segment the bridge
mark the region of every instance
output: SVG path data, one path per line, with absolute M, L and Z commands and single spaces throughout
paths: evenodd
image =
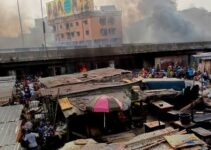
M 58 47 L 36 48 L 32 48 L 0 50 L 0 68 L 1 70 L 0 75 L 13 75 L 14 73 L 19 74 L 16 72 L 25 72 L 27 69 L 29 73 L 33 70 L 42 70 L 42 72 L 46 72 L 46 76 L 51 72 L 50 74 L 53 75 L 57 74 L 56 72 L 60 72 L 58 74 L 62 74 L 61 72 L 67 73 L 71 73 L 79 71 L 78 67 L 81 64 L 88 64 L 90 69 L 105 67 L 114 63 L 116 67 L 119 67 L 124 69 L 139 68 L 147 64 L 151 65 L 151 66 L 155 64 L 155 58 L 163 57 L 180 56 L 187 56 L 188 61 L 190 60 L 190 56 L 199 52 L 211 52 L 211 42 L 192 42 L 190 43 L 178 43 L 156 44 L 125 44 L 121 46 L 117 47 L 86 48 L 80 48 L 78 47 L 74 49 L 67 47 Z M 12 74 L 8 73 L 12 71 Z
M 91 48 L 78 48 L 74 49 L 66 47 L 59 47 L 37 48 L 32 48 L 14 49 L 10 49 L 0 50 L 0 63 L 9 63 L 28 62 L 48 60 L 57 60 L 68 59 L 85 58 L 89 58 L 104 57 L 113 56 L 130 55 L 134 54 L 157 53 L 166 53 L 177 52 L 185 53 L 190 52 L 194 54 L 194 53 L 202 51 L 211 51 L 211 42 L 193 42 L 189 43 L 179 43 L 157 44 L 125 44 L 119 47 L 113 47 Z

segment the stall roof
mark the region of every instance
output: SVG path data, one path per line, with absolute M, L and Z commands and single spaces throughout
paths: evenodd
M 14 76 L 11 76 L 7 77 L 0 77 L 0 105 L 6 103 L 10 101 L 8 100 L 12 98 L 12 94 L 15 83 L 15 78 Z
M 126 110 L 130 107 L 131 101 L 129 97 L 127 96 L 126 92 L 122 91 L 119 91 L 117 90 L 112 92 L 100 94 L 96 94 L 84 96 L 76 97 L 69 98 L 69 101 L 72 107 L 71 107 L 68 109 L 62 110 L 63 114 L 64 114 L 65 118 L 67 118 L 72 115 L 74 114 L 79 115 L 83 115 L 85 113 L 86 109 L 86 108 L 90 102 L 92 100 L 101 95 L 105 95 L 112 96 L 116 98 L 122 102 L 123 104 L 124 110 Z M 60 106 L 61 108 L 61 105 Z
M 108 87 L 112 87 L 121 85 L 121 83 L 119 82 L 108 82 L 104 83 L 84 83 L 72 85 L 69 85 L 58 87 L 53 88 L 49 89 L 41 89 L 40 91 L 42 96 L 49 96 L 47 95 L 53 96 L 57 96 L 58 94 L 61 95 L 66 95 L 75 93 L 84 92 L 92 90 L 95 90 Z
M 15 121 L 17 122 L 9 122 L 1 123 L 0 126 L 0 147 L 3 147 L 4 150 L 6 149 L 15 150 L 18 145 L 16 141 L 17 141 L 18 128 L 16 127 L 20 127 L 20 121 Z
M 117 75 L 128 74 L 126 73 L 131 73 L 131 71 L 121 69 L 109 68 L 104 68 L 100 69 L 93 70 L 86 72 L 82 73 L 78 73 L 66 75 L 55 76 L 53 77 L 41 78 L 40 81 L 43 84 L 48 88 L 51 88 L 64 85 L 68 85 L 82 83 L 90 81 L 100 81 L 107 78 L 108 77 L 112 77 Z
M 20 128 L 21 123 L 20 118 L 23 107 L 22 105 L 16 105 L 12 106 L 0 107 L 0 149 L 7 150 L 16 150 L 18 149 L 20 145 L 17 142 L 18 138 L 17 140 L 19 134 Z
M 21 105 L 13 105 L 15 106 L 10 106 L 0 107 L 0 123 L 10 122 L 14 122 L 19 120 L 23 109 L 23 106 Z

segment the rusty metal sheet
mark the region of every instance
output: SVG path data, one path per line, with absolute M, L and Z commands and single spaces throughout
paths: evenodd
M 72 105 L 67 97 L 65 98 L 59 99 L 59 104 L 62 110 L 72 109 L 73 105 Z
M 114 78 L 122 76 L 120 75 L 131 74 L 131 71 L 121 69 L 109 68 L 101 68 L 103 69 L 98 69 L 89 71 L 85 73 L 79 73 L 72 74 L 66 75 L 62 75 L 51 77 L 43 78 L 39 79 L 41 83 L 47 87 L 47 88 L 51 88 L 60 86 L 77 84 L 82 83 L 88 82 L 91 81 L 107 80 L 111 78 L 112 77 Z M 85 74 L 88 76 L 86 78 L 84 75 Z

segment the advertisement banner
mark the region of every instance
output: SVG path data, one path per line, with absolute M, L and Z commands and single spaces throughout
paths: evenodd
M 50 20 L 54 19 L 58 17 L 63 17 L 72 15 L 77 14 L 79 14 L 83 12 L 89 11 L 93 11 L 94 9 L 94 4 L 93 0 L 54 0 L 54 1 L 47 3 L 47 8 L 48 20 Z

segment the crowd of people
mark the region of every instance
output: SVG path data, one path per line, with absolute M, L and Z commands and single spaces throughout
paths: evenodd
M 155 67 L 147 67 L 143 68 L 140 70 L 134 72 L 135 76 L 140 76 L 144 78 L 174 78 L 187 79 L 191 79 L 197 81 L 199 81 L 204 84 L 203 85 L 204 87 L 208 87 L 209 83 L 211 79 L 211 75 L 209 75 L 207 71 L 200 72 L 202 71 L 198 70 L 197 70 L 192 67 L 186 67 L 175 65 L 170 65 L 165 69 L 161 70 L 159 66 Z
M 16 81 L 14 94 L 12 103 L 23 104 L 24 108 L 22 112 L 21 119 L 22 120 L 20 142 L 23 149 L 32 150 L 45 149 L 49 149 L 50 146 L 48 144 L 50 139 L 55 136 L 55 129 L 52 122 L 49 121 L 49 120 L 45 114 L 42 114 L 43 108 L 43 102 L 42 98 L 38 97 L 37 93 L 40 88 L 42 87 L 37 76 L 25 76 L 21 78 L 22 79 Z

